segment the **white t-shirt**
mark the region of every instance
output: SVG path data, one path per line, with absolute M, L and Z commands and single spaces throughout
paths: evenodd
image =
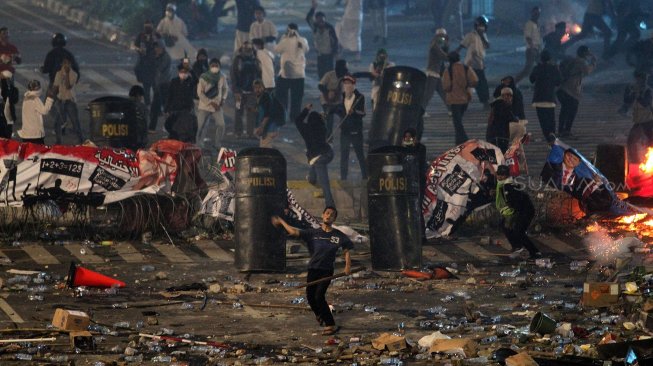
M 274 61 L 274 55 L 266 49 L 262 49 L 255 52 L 261 66 L 261 78 L 266 89 L 273 88 L 275 87 Z
M 284 36 L 275 47 L 275 53 L 280 54 L 280 70 L 279 75 L 286 79 L 294 79 L 305 78 L 305 70 L 306 62 L 305 55 L 309 50 L 308 41 L 303 37 L 296 35 L 297 36 L 290 37 Z
M 474 31 L 467 33 L 461 43 L 466 49 L 466 53 L 464 61 L 465 65 L 466 65 L 474 69 L 484 69 L 485 48 L 482 41 L 481 37 L 475 29 Z
M 529 37 L 532 41 L 533 46 L 537 49 L 541 49 L 542 41 L 538 24 L 531 20 L 530 20 L 525 24 L 523 33 L 525 40 Z M 526 45 L 528 48 L 528 43 L 526 40 Z

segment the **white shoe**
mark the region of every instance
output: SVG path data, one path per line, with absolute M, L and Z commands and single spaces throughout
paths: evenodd
M 521 248 L 519 249 L 514 251 L 510 253 L 509 257 L 512 259 L 516 259 L 521 257 L 524 253 L 526 250 L 525 248 Z

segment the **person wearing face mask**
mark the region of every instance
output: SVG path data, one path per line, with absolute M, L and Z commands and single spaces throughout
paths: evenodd
M 426 70 L 427 78 L 422 105 L 425 111 L 436 90 L 446 107 L 446 102 L 444 90 L 442 86 L 441 76 L 447 61 L 447 54 L 449 50 L 449 39 L 446 30 L 442 28 L 437 29 L 433 38 L 430 44 L 428 62 Z
M 194 57 L 196 53 L 196 49 L 192 46 L 187 38 L 188 32 L 185 22 L 176 15 L 176 5 L 169 3 L 166 7 L 165 15 L 161 20 L 157 26 L 156 31 L 162 36 L 166 46 L 166 51 L 173 60 L 179 60 L 185 57 Z
M 371 99 L 373 108 L 375 108 L 382 80 L 383 71 L 387 68 L 395 65 L 394 63 L 388 60 L 388 54 L 385 48 L 381 48 L 377 50 L 375 61 L 371 63 L 369 67 L 369 71 L 371 75 L 372 80 Z
M 342 83 L 343 87 L 342 102 L 338 108 L 341 119 L 339 126 L 341 132 L 340 137 L 340 166 L 341 180 L 347 180 L 348 172 L 350 146 L 353 146 L 355 152 L 358 160 L 361 172 L 361 177 L 364 182 L 367 178 L 365 157 L 363 147 L 363 118 L 365 115 L 365 98 L 356 88 L 356 79 L 348 74 L 343 79 Z
M 243 118 L 245 118 L 245 130 L 248 138 L 253 139 L 258 139 L 254 134 L 254 128 L 256 117 L 256 96 L 254 95 L 253 84 L 254 81 L 261 78 L 261 67 L 250 42 L 246 41 L 239 50 L 232 63 L 231 73 L 232 89 L 236 103 L 234 122 L 234 133 L 237 138 L 241 137 L 243 130 Z
M 165 123 L 165 127 L 169 134 L 169 138 L 178 140 L 184 142 L 194 143 L 197 131 L 197 120 L 193 112 L 194 106 L 193 98 L 194 92 L 194 84 L 190 75 L 190 69 L 182 63 L 177 68 L 179 75 L 171 80 L 166 103 L 164 109 L 167 117 Z
M 228 95 L 228 86 L 226 78 L 220 71 L 221 66 L 220 61 L 216 58 L 212 58 L 209 64 L 209 70 L 201 75 L 197 88 L 197 94 L 199 98 L 198 111 L 198 128 L 196 140 L 198 145 L 203 144 L 203 137 L 207 119 L 212 116 L 216 127 L 215 137 L 212 143 L 212 147 L 219 149 L 222 145 L 222 140 L 224 136 L 225 128 L 223 109 L 224 103 Z
M 294 23 L 289 23 L 286 34 L 281 39 L 275 48 L 275 53 L 280 54 L 280 70 L 277 82 L 276 93 L 278 99 L 289 113 L 290 120 L 294 120 L 301 110 L 304 93 L 304 88 L 306 61 L 305 55 L 309 50 L 308 40 L 298 34 L 298 26 Z M 290 103 L 288 103 L 288 95 L 290 92 Z
M 161 37 L 158 33 L 154 31 L 154 27 L 151 20 L 146 20 L 144 23 L 143 30 L 135 39 L 132 48 L 138 52 L 138 60 L 134 70 L 137 79 L 143 86 L 145 92 L 144 96 L 145 104 L 149 105 L 151 100 L 151 91 L 154 86 L 155 45 L 159 41 Z
M 337 60 L 336 63 L 335 70 L 330 71 L 325 74 L 320 81 L 318 87 L 321 93 L 320 98 L 321 103 L 326 120 L 327 135 L 332 135 L 334 119 L 338 107 L 342 101 L 342 95 L 341 91 L 343 78 L 349 74 L 346 60 Z
M 41 99 L 42 91 L 40 82 L 37 80 L 31 80 L 27 86 L 28 90 L 24 96 L 22 106 L 22 129 L 17 132 L 23 142 L 27 142 L 39 144 L 45 144 L 45 132 L 43 120 L 44 116 L 48 114 L 53 105 L 56 92 L 55 88 L 50 88 L 47 93 L 46 103 L 43 103 Z
M 490 46 L 487 36 L 487 28 L 488 22 L 485 16 L 479 16 L 474 23 L 474 30 L 468 33 L 461 42 L 460 46 L 455 50 L 458 52 L 463 48 L 467 49 L 464 60 L 464 64 L 472 68 L 478 78 L 478 82 L 475 88 L 480 102 L 482 103 L 485 109 L 489 109 L 489 89 L 485 71 L 485 59 L 486 51 Z
M 56 111 L 54 114 L 55 123 L 56 143 L 61 145 L 63 131 L 65 123 L 69 120 L 72 124 L 80 144 L 84 142 L 84 136 L 80 124 L 76 101 L 74 88 L 77 82 L 78 76 L 72 68 L 70 60 L 64 58 L 61 69 L 57 73 L 53 85 L 58 90 L 57 99 L 55 105 Z

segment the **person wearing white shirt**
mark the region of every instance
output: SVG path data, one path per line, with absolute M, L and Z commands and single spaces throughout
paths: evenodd
M 156 30 L 164 39 L 166 47 L 166 51 L 174 62 L 187 57 L 194 58 L 197 52 L 187 39 L 188 33 L 186 25 L 184 21 L 176 15 L 176 6 L 171 3 L 166 6 L 165 15 L 159 23 Z
M 55 93 L 54 89 L 49 89 L 47 93 L 46 103 L 41 102 L 40 97 L 42 93 L 41 85 L 38 80 L 32 80 L 27 85 L 28 91 L 25 93 L 22 105 L 22 129 L 17 132 L 22 141 L 39 144 L 44 144 L 45 133 L 43 117 L 48 114 L 53 105 Z
M 277 81 L 277 97 L 279 101 L 289 113 L 289 117 L 292 121 L 298 116 L 301 111 L 302 101 L 304 93 L 304 84 L 306 61 L 305 55 L 309 50 L 308 40 L 298 34 L 298 26 L 294 23 L 289 23 L 286 33 L 275 47 L 275 53 L 280 54 L 280 68 L 279 77 Z M 290 106 L 288 106 L 288 94 L 290 91 Z
M 487 37 L 487 26 L 488 22 L 484 15 L 476 18 L 474 25 L 474 30 L 466 34 L 460 45 L 456 50 L 458 52 L 463 48 L 467 49 L 464 60 L 464 64 L 473 69 L 478 78 L 478 82 L 475 89 L 480 102 L 483 104 L 485 109 L 489 109 L 489 93 L 488 84 L 485 73 L 485 65 L 484 61 L 486 53 L 486 49 L 490 47 Z
M 541 11 L 539 7 L 536 6 L 531 9 L 531 17 L 524 27 L 524 36 L 526 44 L 525 57 L 525 63 L 524 67 L 515 77 L 515 84 L 517 84 L 525 77 L 529 76 L 539 56 L 542 46 L 542 40 L 538 23 Z
M 258 39 L 263 39 L 265 48 L 270 51 L 274 51 L 274 48 L 276 44 L 276 40 L 278 33 L 275 25 L 269 20 L 265 18 L 266 15 L 264 7 L 257 6 L 254 13 L 255 15 L 256 21 L 251 24 L 249 34 L 249 40 Z
M 272 52 L 264 48 L 265 43 L 263 39 L 257 38 L 252 39 L 252 43 L 256 51 L 256 56 L 260 64 L 261 70 L 261 79 L 266 90 L 270 91 L 275 88 L 274 62 L 275 56 Z

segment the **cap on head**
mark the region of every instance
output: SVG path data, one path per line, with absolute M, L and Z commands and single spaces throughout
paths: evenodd
M 436 28 L 435 35 L 439 35 L 446 36 L 447 34 L 447 33 L 446 29 L 442 28 L 438 28 L 437 30 Z

